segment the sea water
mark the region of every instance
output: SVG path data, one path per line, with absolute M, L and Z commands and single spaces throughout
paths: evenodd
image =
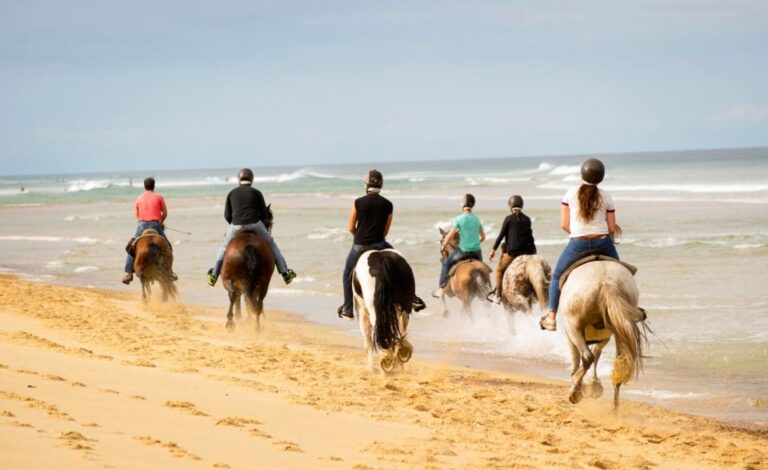
M 644 375 L 626 387 L 626 395 L 684 411 L 768 427 L 768 148 L 737 150 L 601 155 L 608 173 L 601 187 L 613 195 L 624 236 L 618 248 L 621 258 L 639 267 L 636 277 L 652 330 Z M 276 276 L 265 305 L 301 313 L 309 320 L 355 332 L 356 324 L 339 320 L 334 313 L 341 300 L 341 270 L 352 240 L 345 227 L 353 199 L 363 194 L 362 175 L 373 166 L 384 172 L 384 195 L 394 201 L 395 213 L 389 241 L 405 255 L 415 271 L 418 293 L 428 301 L 429 309 L 414 316 L 408 331 L 417 353 L 456 363 L 528 372 L 567 380 L 569 360 L 564 334 L 540 332 L 536 323 L 540 313 L 507 315 L 500 306 L 476 304 L 471 317 L 462 314 L 457 305 L 448 318 L 442 317 L 439 302 L 428 297 L 439 277 L 439 229 L 460 213 L 460 198 L 469 191 L 477 196 L 476 214 L 482 219 L 489 238 L 482 246 L 486 257 L 506 213 L 506 199 L 515 193 L 525 197 L 524 212 L 532 218 L 538 252 L 553 266 L 568 239 L 559 229 L 560 200 L 567 189 L 579 183 L 579 165 L 585 156 L 546 157 L 299 167 L 263 167 L 267 162 L 254 158 L 255 186 L 263 191 L 275 214 L 274 234 L 298 279 L 288 287 Z M 0 178 L 0 272 L 20 273 L 41 281 L 138 291 L 137 285 L 121 285 L 125 243 L 135 229 L 133 201 L 141 193 L 143 177 L 153 175 L 169 206 L 168 227 L 192 233 L 187 235 L 169 230 L 183 302 L 222 305 L 222 325 L 227 299 L 222 287 L 207 288 L 204 275 L 212 263 L 227 227 L 222 215 L 226 193 L 235 185 L 236 169 L 128 172 Z M 599 373 L 607 379 L 614 355 L 610 347 L 601 361 Z

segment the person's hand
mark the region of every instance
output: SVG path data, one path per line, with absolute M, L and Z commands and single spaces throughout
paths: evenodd
M 492 249 L 490 252 L 488 257 L 489 261 L 492 261 L 494 259 L 495 255 L 495 250 Z

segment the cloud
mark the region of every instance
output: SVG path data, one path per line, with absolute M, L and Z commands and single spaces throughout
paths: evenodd
M 750 104 L 742 104 L 725 108 L 707 118 L 709 122 L 722 123 L 758 123 L 768 119 L 768 106 L 764 105 Z

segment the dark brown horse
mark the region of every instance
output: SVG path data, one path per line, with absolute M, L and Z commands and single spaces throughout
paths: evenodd
M 134 246 L 135 252 L 134 271 L 141 281 L 142 289 L 142 297 L 145 303 L 150 299 L 152 283 L 158 282 L 162 289 L 162 301 L 167 301 L 169 297 L 175 298 L 177 294 L 175 283 L 176 278 L 172 271 L 173 259 L 173 253 L 169 242 L 161 236 L 153 229 L 146 229 L 136 241 Z
M 448 310 L 445 300 L 445 296 L 456 297 L 462 301 L 464 312 L 470 312 L 471 302 L 476 298 L 486 302 L 487 295 L 491 290 L 491 269 L 482 261 L 473 259 L 468 261 L 459 261 L 451 270 L 448 282 L 443 291 L 442 299 L 444 316 L 448 316 Z M 441 247 L 441 263 L 458 248 L 458 233 L 451 239 L 447 239 L 450 233 L 440 228 L 441 238 L 442 236 Z
M 241 306 L 240 299 L 244 296 L 247 311 L 254 316 L 257 330 L 261 328 L 260 317 L 263 312 L 263 305 L 275 267 L 275 256 L 268 241 L 253 232 L 243 231 L 235 235 L 228 244 L 225 253 L 221 273 L 223 284 L 229 295 L 230 302 L 226 326 L 229 331 L 233 331 L 235 327 L 233 317 L 241 318 Z M 272 225 L 272 214 L 268 205 L 268 217 L 264 222 L 267 230 L 271 231 Z

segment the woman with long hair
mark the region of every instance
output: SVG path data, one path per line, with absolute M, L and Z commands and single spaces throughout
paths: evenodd
M 611 196 L 597 186 L 604 179 L 605 167 L 601 161 L 591 157 L 582 163 L 581 170 L 582 184 L 567 191 L 561 203 L 561 227 L 571 238 L 559 258 L 553 273 L 549 291 L 549 312 L 540 319 L 540 328 L 552 331 L 556 331 L 556 317 L 560 295 L 560 278 L 564 271 L 586 252 L 598 252 L 619 259 L 612 236 L 617 230 L 615 209 Z

